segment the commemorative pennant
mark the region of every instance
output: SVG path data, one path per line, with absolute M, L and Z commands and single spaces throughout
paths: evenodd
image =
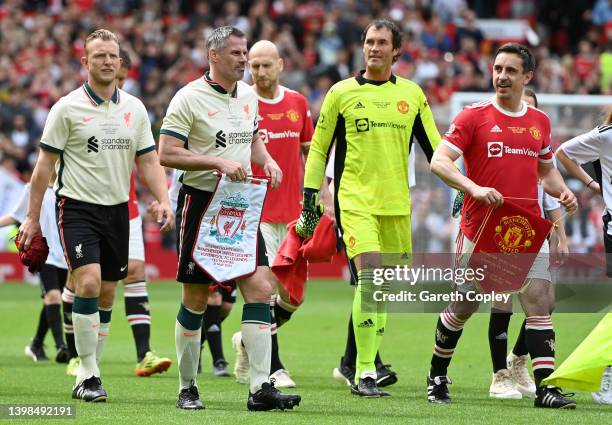
M 484 279 L 476 282 L 483 293 L 504 293 L 517 292 L 522 288 L 526 278 L 540 250 L 548 235 L 553 224 L 549 221 L 506 200 L 501 207 L 491 210 L 475 239 L 475 245 L 469 261 L 469 266 L 474 269 L 481 268 L 484 272 Z
M 257 265 L 257 235 L 263 206 L 266 195 L 268 179 L 251 177 L 244 182 L 233 182 L 223 174 L 219 179 L 218 183 L 208 207 L 202 216 L 196 241 L 192 254 L 195 263 L 218 283 L 249 275 L 255 272 Z

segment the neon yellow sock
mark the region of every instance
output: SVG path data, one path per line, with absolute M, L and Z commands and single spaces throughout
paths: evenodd
M 387 313 L 385 308 L 384 311 L 378 311 L 376 317 L 377 315 L 376 328 L 376 345 L 375 352 L 379 351 L 384 336 L 387 319 Z M 384 304 L 379 305 L 379 310 L 383 310 Z
M 370 372 L 375 374 L 376 370 L 374 363 L 377 350 L 379 344 L 377 336 L 378 324 L 378 314 L 376 308 L 376 303 L 372 301 L 372 293 L 373 285 L 371 279 L 363 279 L 367 272 L 359 271 L 358 285 L 354 297 L 352 313 L 353 313 L 353 324 L 357 351 L 355 380 L 356 384 L 364 372 Z

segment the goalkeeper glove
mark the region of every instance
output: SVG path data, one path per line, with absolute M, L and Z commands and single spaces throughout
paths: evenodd
M 459 216 L 461 212 L 464 201 L 464 192 L 458 191 L 453 203 L 452 212 L 452 217 L 455 218 L 459 217 Z
M 297 235 L 304 239 L 306 239 L 312 236 L 321 216 L 321 212 L 318 206 L 318 190 L 305 188 L 303 192 L 302 210 L 296 225 L 295 230 Z

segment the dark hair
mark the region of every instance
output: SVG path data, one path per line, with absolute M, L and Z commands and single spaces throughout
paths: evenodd
M 393 22 L 389 20 L 385 19 L 377 19 L 368 24 L 364 30 L 361 36 L 361 43 L 365 42 L 365 38 L 367 33 L 369 29 L 373 27 L 378 30 L 382 28 L 387 28 L 392 34 L 392 45 L 393 49 L 400 49 L 402 41 L 403 36 L 401 31 L 397 25 Z M 400 55 L 399 53 L 393 57 L 393 64 L 397 61 Z
M 208 36 L 206 42 L 206 47 L 208 52 L 213 49 L 217 50 L 221 50 L 225 47 L 230 36 L 235 36 L 241 38 L 247 38 L 244 32 L 237 28 L 229 26 L 222 26 L 214 29 Z
M 510 53 L 518 55 L 522 60 L 523 72 L 526 73 L 530 71 L 534 72 L 536 67 L 535 60 L 533 55 L 528 48 L 520 44 L 516 43 L 507 43 L 498 48 L 495 54 L 494 59 L 501 53 Z
M 125 68 L 128 70 L 130 70 L 132 66 L 132 62 L 130 58 L 129 54 L 125 49 L 121 48 L 120 49 L 119 55 L 122 60 L 122 64 L 121 67 Z
M 523 95 L 534 99 L 534 105 L 537 109 L 538 105 L 538 102 L 536 94 L 532 89 L 528 88 L 524 88 Z

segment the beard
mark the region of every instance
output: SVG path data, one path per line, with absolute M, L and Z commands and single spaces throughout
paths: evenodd
M 89 77 L 98 84 L 103 85 L 108 85 L 114 83 L 116 78 L 116 72 L 111 74 L 112 73 L 92 72 Z

